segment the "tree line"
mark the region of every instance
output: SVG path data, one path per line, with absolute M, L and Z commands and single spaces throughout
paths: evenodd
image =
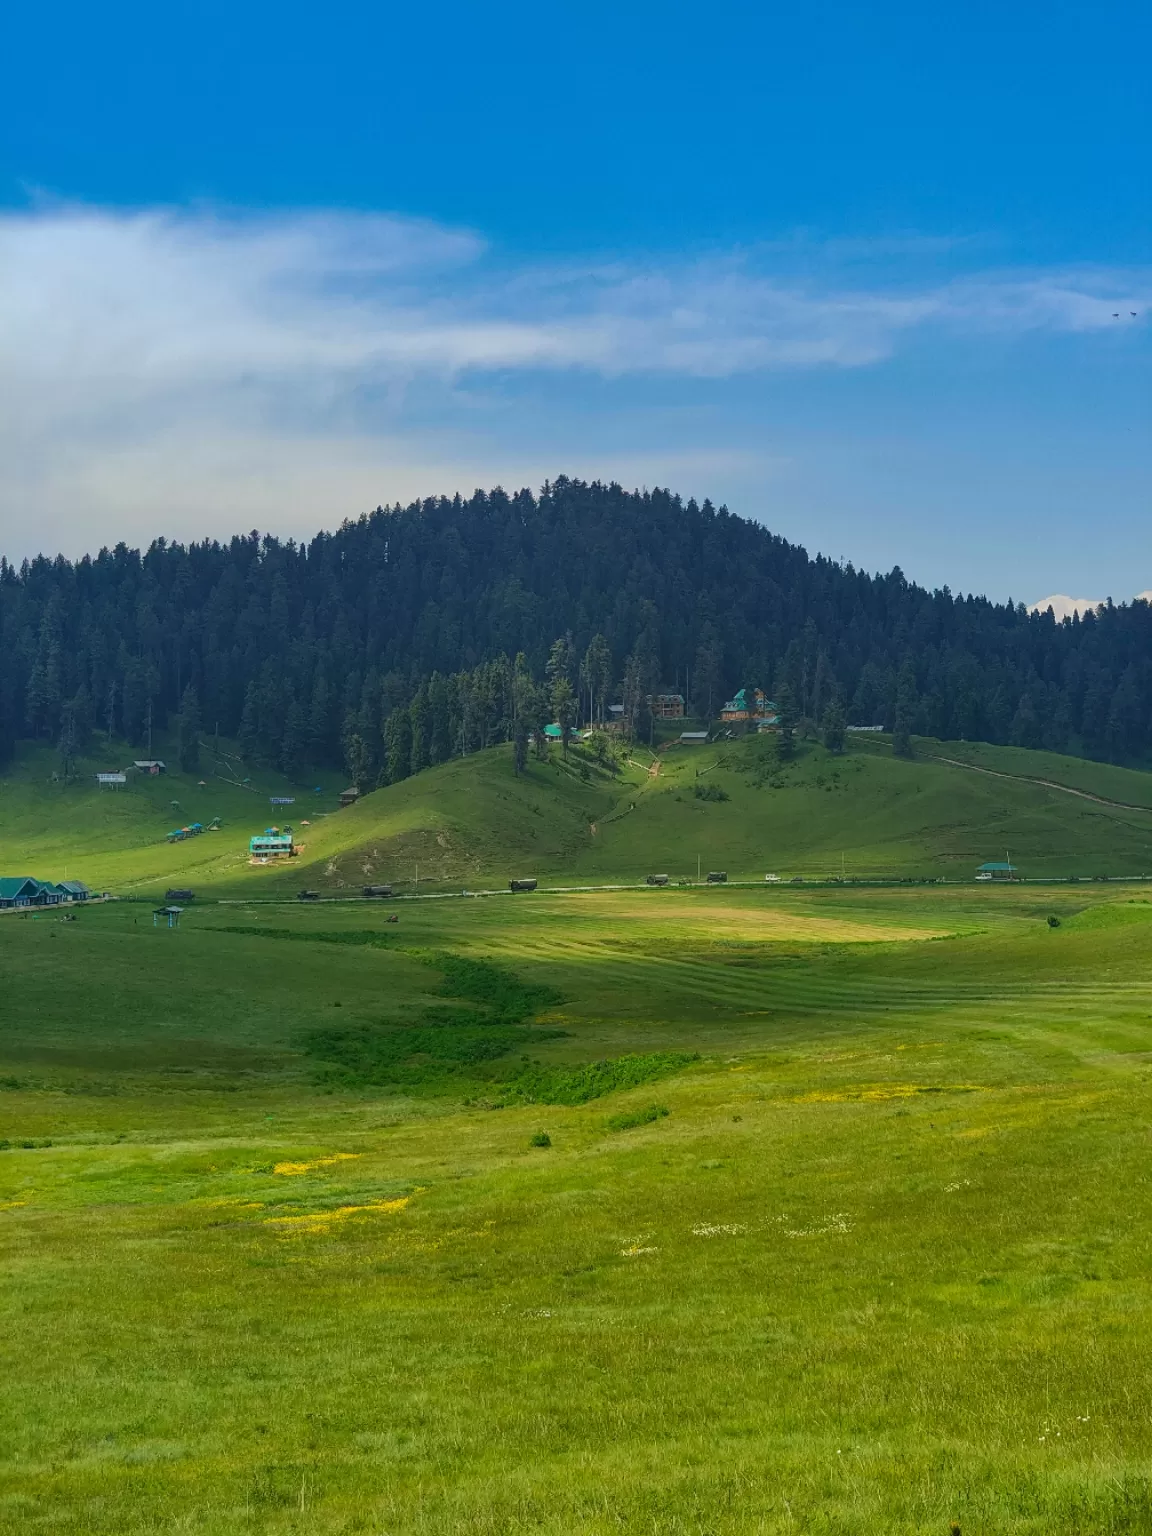
M 392 781 L 456 754 L 511 740 L 520 764 L 546 718 L 567 726 L 603 718 L 610 702 L 622 703 L 626 729 L 649 732 L 648 696 L 663 689 L 685 693 L 692 713 L 711 720 L 735 688 L 760 686 L 800 721 L 883 725 L 903 744 L 916 734 L 1043 747 L 1122 762 L 1142 760 L 1152 744 L 1152 611 L 1147 603 L 1114 606 L 1061 622 L 1018 605 L 917 587 L 898 569 L 875 575 L 817 556 L 710 502 L 560 478 L 537 493 L 492 491 L 378 509 L 304 544 L 257 534 L 184 545 L 157 539 L 144 553 L 121 544 L 76 561 L 41 557 L 17 567 L 0 558 L 0 755 L 25 738 L 57 743 L 65 756 L 103 734 L 138 746 L 176 726 L 181 754 L 193 761 L 202 732 L 237 739 L 247 760 L 301 776 L 309 765 L 344 765 L 362 787 Z

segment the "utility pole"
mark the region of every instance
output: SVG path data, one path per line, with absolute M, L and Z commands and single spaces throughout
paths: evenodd
M 148 754 L 150 760 L 152 757 L 152 701 L 149 697 L 147 712 L 147 724 Z
M 700 883 L 701 875 L 701 857 L 698 853 L 698 861 L 697 883 Z
M 418 863 L 415 864 L 415 892 L 418 896 L 419 873 L 418 868 Z

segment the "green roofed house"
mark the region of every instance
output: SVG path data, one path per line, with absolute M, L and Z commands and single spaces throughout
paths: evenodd
M 1018 878 L 1017 868 L 1009 862 L 1003 861 L 990 861 L 981 865 L 977 871 L 976 878 L 983 881 L 998 880 L 1013 880 Z
M 732 699 L 725 703 L 721 712 L 721 719 L 727 723 L 771 721 L 775 724 L 777 707 L 759 688 L 751 689 L 741 688 Z
M 271 859 L 277 859 L 295 856 L 296 852 L 292 833 L 269 827 L 264 833 L 255 835 L 250 840 L 250 863 L 264 863 Z
M 51 882 L 42 881 L 32 877 L 0 877 L 0 909 L 54 906 L 72 899 L 66 891 Z
M 40 882 L 32 877 L 0 877 L 0 909 L 7 909 L 15 907 L 27 908 L 35 903 L 35 899 L 39 891 Z

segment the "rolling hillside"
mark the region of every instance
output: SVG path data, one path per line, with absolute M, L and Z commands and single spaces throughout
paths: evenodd
M 50 781 L 52 754 L 31 751 L 0 782 L 0 866 L 3 872 L 77 877 L 124 894 L 153 894 L 171 882 L 225 895 L 288 895 L 305 886 L 333 894 L 356 892 L 365 882 L 389 881 L 405 892 L 501 886 L 513 875 L 534 875 L 545 884 L 633 883 L 656 871 L 683 880 L 721 868 L 733 879 L 867 877 L 971 877 L 979 863 L 1008 854 L 1026 876 L 1055 878 L 1152 873 L 1152 774 L 1023 750 L 920 741 L 915 760 L 896 760 L 883 740 L 855 738 L 840 758 L 810 743 L 787 768 L 776 764 L 772 742 L 759 740 L 635 755 L 615 777 L 577 748 L 514 777 L 508 746 L 458 759 L 366 796 L 354 808 L 337 810 L 340 782 L 329 773 L 305 790 L 274 774 L 257 774 L 242 788 L 230 761 L 202 768 L 203 781 L 174 772 L 115 791 L 98 789 L 89 773 L 67 786 Z M 250 869 L 246 840 L 275 814 L 291 815 L 303 852 L 285 868 Z M 222 817 L 222 830 L 171 846 L 164 837 L 173 824 Z M 268 797 L 295 794 L 292 811 L 273 813 Z

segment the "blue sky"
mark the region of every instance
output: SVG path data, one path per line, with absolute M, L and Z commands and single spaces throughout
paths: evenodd
M 812 549 L 938 584 L 1028 600 L 1056 591 L 1120 599 L 1152 586 L 1149 308 L 1152 303 L 1148 8 L 1131 5 L 744 5 L 709 5 L 151 6 L 25 8 L 8 31 L 9 70 L 0 109 L 0 549 L 10 555 L 258 526 L 299 536 L 381 502 L 493 483 L 533 484 L 560 471 L 711 495 Z

